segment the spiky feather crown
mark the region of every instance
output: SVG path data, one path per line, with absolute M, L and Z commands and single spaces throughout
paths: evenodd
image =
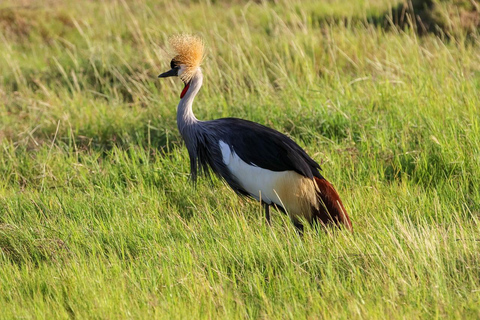
M 172 59 L 179 64 L 185 65 L 185 70 L 180 76 L 181 80 L 187 83 L 190 81 L 198 67 L 199 67 L 204 57 L 204 44 L 201 38 L 197 36 L 185 34 L 173 36 L 169 39 L 170 44 L 175 52 L 176 56 Z

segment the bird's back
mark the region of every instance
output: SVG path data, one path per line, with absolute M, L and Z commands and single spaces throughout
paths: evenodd
M 275 130 L 257 123 L 241 119 L 233 118 L 223 118 L 215 120 L 202 122 L 209 132 L 212 132 L 221 140 L 229 146 L 246 163 L 265 169 L 278 172 L 289 171 L 294 171 L 303 176 L 313 179 L 313 177 L 322 178 L 320 172 L 321 168 L 300 146 L 287 136 Z

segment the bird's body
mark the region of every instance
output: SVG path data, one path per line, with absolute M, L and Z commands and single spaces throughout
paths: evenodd
M 268 221 L 270 220 L 268 207 L 272 205 L 288 213 L 295 225 L 301 228 L 301 219 L 311 222 L 318 221 L 324 224 L 332 223 L 343 224 L 351 230 L 351 223 L 338 195 L 331 185 L 319 174 L 320 166 L 297 144 L 287 136 L 275 130 L 250 121 L 233 118 L 226 118 L 208 121 L 199 121 L 194 115 L 192 109 L 193 100 L 203 84 L 203 75 L 198 63 L 183 64 L 182 56 L 188 55 L 188 51 L 203 51 L 203 44 L 195 37 L 186 36 L 175 39 L 174 46 L 178 54 L 171 63 L 173 69 L 159 76 L 163 77 L 177 75 L 186 83 L 177 108 L 177 125 L 187 147 L 190 158 L 191 172 L 194 182 L 200 172 L 207 174 L 211 171 L 227 182 L 230 187 L 238 194 L 259 200 L 265 205 Z

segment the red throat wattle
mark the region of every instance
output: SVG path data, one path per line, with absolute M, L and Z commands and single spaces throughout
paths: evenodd
M 189 83 L 186 83 L 184 88 L 181 93 L 180 98 L 181 99 L 182 99 L 188 90 L 190 85 L 190 81 Z

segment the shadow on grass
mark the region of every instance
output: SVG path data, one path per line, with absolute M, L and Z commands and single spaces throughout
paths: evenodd
M 449 40 L 466 35 L 470 38 L 480 27 L 480 6 L 473 1 L 467 0 L 408 0 L 399 4 L 391 10 L 384 12 L 380 15 L 371 15 L 366 18 L 368 22 L 381 27 L 387 30 L 394 28 L 402 30 L 409 28 L 413 29 L 420 36 L 431 34 L 441 37 L 445 37 Z
M 480 26 L 480 5 L 474 1 L 466 0 L 405 0 L 394 7 L 379 13 L 373 13 L 369 14 L 365 17 L 327 16 L 316 16 L 312 18 L 321 26 L 327 24 L 339 24 L 347 26 L 353 23 L 357 23 L 365 25 L 373 25 L 387 31 L 412 29 L 416 34 L 422 36 L 433 34 L 448 40 L 464 35 L 471 36 L 479 30 Z
M 388 10 L 379 15 L 371 15 L 367 16 L 367 21 L 372 24 L 380 27 L 386 30 L 390 30 L 393 28 L 404 30 L 408 27 L 412 28 L 420 35 L 425 35 L 429 33 L 433 33 L 439 35 L 441 30 L 443 29 L 436 18 L 433 13 L 435 6 L 434 0 L 414 0 L 400 3 L 391 10 Z
M 182 142 L 181 136 L 177 131 L 169 128 L 174 126 L 173 121 L 165 126 L 157 123 L 152 123 L 147 120 L 122 128 L 120 131 L 113 127 L 103 127 L 97 136 L 92 136 L 90 132 L 80 130 L 75 137 L 75 144 L 77 149 L 86 151 L 91 150 L 99 152 L 105 155 L 115 148 L 126 150 L 133 146 L 137 146 L 149 151 L 152 157 L 164 155 L 178 147 Z M 60 139 L 66 144 L 72 144 L 71 138 L 65 136 Z

